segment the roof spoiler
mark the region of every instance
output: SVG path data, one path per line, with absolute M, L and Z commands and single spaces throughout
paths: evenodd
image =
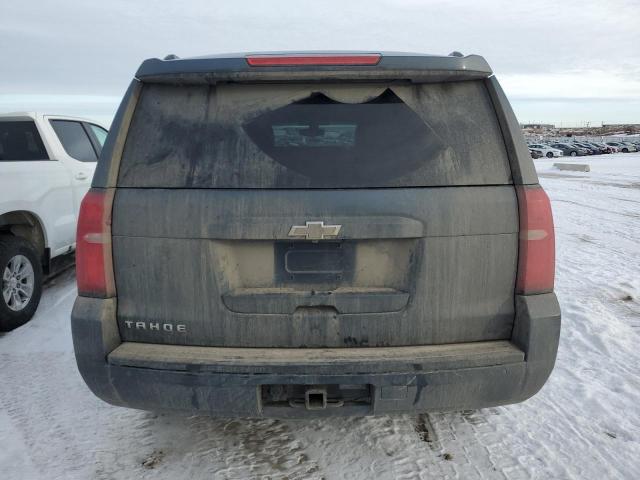
M 136 73 L 136 78 L 143 82 L 158 83 L 190 83 L 201 84 L 223 82 L 286 81 L 330 81 L 335 80 L 358 81 L 368 80 L 372 81 L 405 80 L 415 82 L 430 82 L 477 79 L 492 76 L 492 70 L 483 57 L 476 55 L 463 56 L 458 51 L 446 56 L 391 52 L 280 52 L 276 53 L 246 53 L 181 59 L 172 54 L 161 60 L 156 58 L 145 60 Z

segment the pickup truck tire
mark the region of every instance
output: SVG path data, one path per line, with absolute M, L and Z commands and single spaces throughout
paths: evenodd
M 24 239 L 12 236 L 0 236 L 0 331 L 8 331 L 16 328 L 28 322 L 34 315 L 38 306 L 42 291 L 43 277 L 42 268 L 37 251 L 31 243 Z

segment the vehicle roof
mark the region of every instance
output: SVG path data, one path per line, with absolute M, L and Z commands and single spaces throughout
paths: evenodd
M 328 52 L 312 51 L 288 51 L 284 52 L 253 52 L 222 54 L 185 58 L 170 56 L 163 60 L 156 58 L 144 60 L 135 75 L 139 80 L 147 82 L 173 82 L 177 80 L 188 83 L 213 83 L 217 81 L 290 80 L 317 80 L 348 79 L 352 80 L 375 79 L 405 79 L 416 81 L 430 81 L 482 78 L 492 75 L 492 70 L 484 58 L 477 55 L 462 56 L 456 52 L 449 55 L 434 55 L 405 52 L 353 51 L 332 51 Z M 247 61 L 247 57 L 256 56 L 321 56 L 323 55 L 380 55 L 380 61 L 374 65 L 346 65 L 250 66 Z
M 40 115 L 36 112 L 22 111 L 15 111 L 17 112 L 12 112 L 0 113 L 0 119 L 34 119 Z
M 102 122 L 90 118 L 56 114 L 52 113 L 29 111 L 18 111 L 12 112 L 0 113 L 0 121 L 5 120 L 35 119 L 44 118 L 49 118 L 67 120 L 80 121 L 95 124 L 107 129 Z

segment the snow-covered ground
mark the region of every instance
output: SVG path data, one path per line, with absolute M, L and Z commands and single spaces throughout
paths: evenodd
M 221 420 L 199 416 L 163 415 L 112 407 L 96 399 L 83 384 L 74 363 L 68 318 L 76 292 L 72 271 L 60 277 L 47 287 L 38 313 L 31 323 L 0 338 L 0 478 L 8 480 L 29 479 L 93 479 L 310 478 L 380 478 L 597 479 L 640 479 L 640 154 L 619 154 L 574 160 L 592 165 L 588 175 L 553 170 L 554 160 L 536 160 L 543 184 L 552 199 L 557 232 L 557 291 L 563 311 L 562 337 L 557 365 L 548 383 L 537 396 L 523 404 L 470 412 L 317 421 Z

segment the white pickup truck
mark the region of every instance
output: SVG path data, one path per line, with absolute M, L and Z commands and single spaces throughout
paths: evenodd
M 74 251 L 76 226 L 80 203 L 90 185 L 98 157 L 107 134 L 107 129 L 93 121 L 63 116 L 21 112 L 0 115 L 0 274 L 2 278 L 0 285 L 0 331 L 10 330 L 28 321 L 36 311 L 40 298 L 44 276 L 51 272 L 52 259 Z

